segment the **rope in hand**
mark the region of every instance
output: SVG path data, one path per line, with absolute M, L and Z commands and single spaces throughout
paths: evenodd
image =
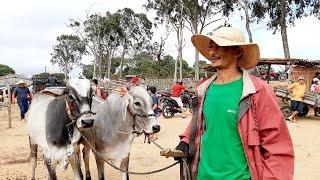
M 175 162 L 172 164 L 160 169 L 144 172 L 137 172 L 125 170 L 118 167 L 117 167 L 104 158 L 105 157 L 100 156 L 99 152 L 94 148 L 94 147 L 84 135 L 81 131 L 81 130 L 78 129 L 83 138 L 91 148 L 94 153 L 101 158 L 109 165 L 115 169 L 125 173 L 139 175 L 145 175 L 152 174 L 166 170 L 180 163 L 180 161 Z M 159 145 L 158 147 L 160 148 L 161 146 Z M 156 142 L 151 141 L 154 143 Z

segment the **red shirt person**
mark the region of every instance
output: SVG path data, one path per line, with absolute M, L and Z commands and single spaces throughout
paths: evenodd
M 173 91 L 171 92 L 172 94 L 171 98 L 175 100 L 180 108 L 180 109 L 182 113 L 182 118 L 185 118 L 185 116 L 183 108 L 183 104 L 181 99 L 180 96 L 182 93 L 186 88 L 183 84 L 183 83 L 181 80 L 180 82 L 176 82 L 172 87 L 171 90 Z
M 176 82 L 172 87 L 172 97 L 180 97 L 180 96 L 182 93 L 186 88 L 183 84 L 183 82 Z
M 98 84 L 98 80 L 96 79 L 92 79 L 92 82 L 94 86 L 94 94 L 99 97 L 102 98 L 102 91 L 99 85 Z

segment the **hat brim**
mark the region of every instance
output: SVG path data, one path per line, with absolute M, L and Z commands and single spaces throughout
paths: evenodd
M 24 82 L 19 81 L 17 84 L 17 85 L 22 84 L 26 85 L 27 83 L 23 81 Z
M 209 54 L 209 45 L 211 40 L 215 42 L 218 45 L 223 47 L 228 46 L 238 46 L 242 48 L 243 49 L 243 53 L 241 57 L 239 58 L 238 63 L 239 67 L 243 68 L 248 69 L 252 68 L 258 64 L 260 56 L 260 51 L 258 45 L 254 43 L 249 43 L 233 41 L 228 39 L 216 36 L 200 35 L 192 35 L 191 40 L 196 49 L 206 58 L 209 60 L 210 59 Z

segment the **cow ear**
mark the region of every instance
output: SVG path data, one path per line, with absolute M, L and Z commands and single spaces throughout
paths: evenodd
M 123 98 L 122 105 L 122 113 L 121 113 L 123 117 L 123 121 L 125 121 L 127 116 L 127 112 L 129 109 L 130 103 L 134 102 L 133 101 L 133 97 L 128 93 L 126 95 L 121 98 Z

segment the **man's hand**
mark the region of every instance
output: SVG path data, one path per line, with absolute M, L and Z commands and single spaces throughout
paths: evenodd
M 185 143 L 187 142 L 181 141 L 180 142 L 175 149 L 178 150 L 182 151 L 187 157 L 189 154 L 189 144 Z M 180 160 L 182 158 L 173 158 L 176 160 Z

